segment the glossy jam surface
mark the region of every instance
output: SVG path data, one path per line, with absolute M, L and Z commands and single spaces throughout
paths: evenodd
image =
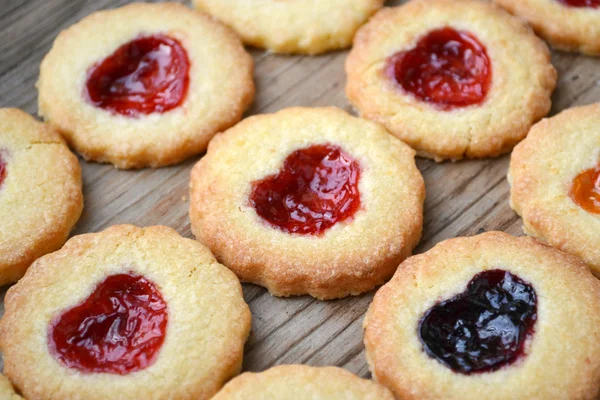
M 586 8 L 599 8 L 600 6 L 600 0 L 558 0 L 559 2 L 563 4 L 571 7 Z
M 471 34 L 447 27 L 432 31 L 418 41 L 415 47 L 408 51 L 398 53 L 390 58 L 389 73 L 404 90 L 420 100 L 431 104 L 443 110 L 449 110 L 481 104 L 485 99 L 491 85 L 492 77 L 492 66 L 484 46 Z
M 360 169 L 359 163 L 337 146 L 327 144 L 323 145 L 314 145 L 291 153 L 285 160 L 282 168 L 277 174 L 252 183 L 250 202 L 260 217 L 270 224 L 286 232 L 307 235 L 319 235 L 337 223 L 350 219 L 361 206 L 359 189 Z
M 465 292 L 459 294 L 453 298 L 437 304 L 426 312 L 420 323 L 419 334 L 427 354 L 456 372 L 464 374 L 490 372 L 511 364 L 524 354 L 524 347 L 526 339 L 533 334 L 535 322 L 537 318 L 537 297 L 533 287 L 516 276 L 504 270 L 489 270 L 478 274 L 470 282 Z
M 571 199 L 583 209 L 591 213 L 600 214 L 600 164 L 597 167 L 586 170 L 579 174 L 573 181 L 570 192 Z
M 123 375 L 144 369 L 154 363 L 165 338 L 168 317 L 166 304 L 156 286 L 142 276 L 127 274 L 118 274 L 110 276 L 100 283 L 90 295 L 80 304 L 65 311 L 54 320 L 49 331 L 49 345 L 51 354 L 63 365 L 83 373 L 107 373 Z
M 86 91 L 87 99 L 95 106 L 114 113 L 130 117 L 136 117 L 153 113 L 163 113 L 181 105 L 185 99 L 189 88 L 189 74 L 190 64 L 186 50 L 178 40 L 162 35 L 141 37 L 125 44 L 104 60 L 96 64 L 89 70 L 86 85 Z

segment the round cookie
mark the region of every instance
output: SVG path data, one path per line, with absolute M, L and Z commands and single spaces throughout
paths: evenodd
M 523 219 L 523 229 L 527 234 L 537 237 L 562 250 L 579 256 L 590 266 L 596 275 L 600 277 L 600 239 L 596 236 L 600 226 L 600 195 L 597 172 L 600 165 L 600 133 L 598 129 L 600 122 L 600 103 L 567 110 L 549 119 L 545 119 L 534 126 L 526 139 L 516 147 L 511 156 L 508 180 L 511 185 L 511 206 Z
M 191 195 L 190 214 L 192 229 L 198 240 L 206 244 L 220 261 L 234 271 L 241 280 L 261 285 L 277 296 L 309 294 L 321 300 L 359 294 L 372 289 L 391 277 L 400 261 L 407 257 L 420 239 L 422 227 L 422 210 L 425 193 L 423 179 L 415 164 L 414 151 L 391 135 L 378 124 L 351 116 L 336 108 L 290 108 L 276 113 L 250 117 L 212 140 L 207 153 L 192 170 L 190 188 Z
M 596 280 L 581 260 L 527 237 L 516 238 L 502 232 L 491 232 L 472 237 L 451 239 L 438 244 L 428 252 L 410 258 L 401 264 L 391 281 L 377 292 L 364 322 L 367 359 L 375 379 L 391 389 L 399 399 L 550 399 L 596 399 L 600 391 L 600 281 Z
M 261 0 L 257 1 L 237 0 L 192 0 L 195 7 L 216 17 L 237 31 L 245 43 L 280 53 L 316 54 L 349 47 L 356 30 L 375 12 L 383 6 L 384 0 L 330 0 L 326 1 L 316 0 Z
M 176 163 L 204 151 L 212 135 L 237 123 L 254 98 L 253 61 L 237 37 L 230 29 L 202 14 L 175 3 L 148 4 L 136 3 L 121 8 L 96 12 L 61 33 L 42 62 L 39 80 L 39 114 L 59 129 L 72 147 L 88 160 L 111 163 L 120 168 L 160 167 Z
M 600 1 L 596 0 L 494 0 L 512 13 L 527 20 L 537 32 L 554 47 L 560 50 L 575 51 L 590 55 L 600 55 Z
M 24 400 L 20 396 L 16 394 L 10 382 L 5 376 L 1 375 L 0 376 L 0 397 L 4 400 Z
M 101 232 L 76 236 L 69 240 L 61 250 L 38 259 L 31 267 L 25 277 L 8 291 L 5 301 L 6 312 L 0 323 L 0 344 L 4 358 L 4 372 L 27 399 L 67 399 L 76 398 L 93 400 L 125 398 L 154 399 L 209 399 L 233 376 L 241 369 L 243 347 L 250 330 L 251 317 L 249 309 L 243 299 L 240 282 L 228 269 L 219 264 L 205 247 L 195 241 L 182 238 L 172 229 L 165 227 L 140 228 L 129 225 L 119 225 Z
M 550 111 L 552 93 L 556 84 L 557 73 L 550 61 L 550 53 L 546 45 L 522 22 L 497 6 L 477 0 L 415 0 L 398 7 L 382 9 L 356 33 L 353 47 L 346 61 L 347 82 L 346 91 L 349 100 L 359 111 L 363 117 L 380 122 L 393 134 L 415 149 L 418 155 L 439 160 L 492 157 L 508 151 L 525 136 L 532 124 Z
M 259 373 L 245 373 L 235 378 L 225 385 L 222 390 L 212 400 L 244 400 L 248 399 L 261 400 L 334 400 L 342 398 L 346 400 L 394 400 L 391 392 L 385 388 L 371 381 L 359 378 L 346 370 L 335 367 L 314 367 L 303 365 L 280 365 Z
M 19 280 L 33 261 L 44 254 L 54 251 L 61 247 L 81 215 L 83 204 L 81 169 L 77 158 L 71 153 L 59 134 L 47 125 L 39 122 L 25 112 L 15 109 L 0 109 L 0 218 L 2 225 L 0 232 L 0 286 Z

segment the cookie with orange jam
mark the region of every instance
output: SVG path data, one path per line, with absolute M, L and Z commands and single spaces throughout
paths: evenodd
M 192 229 L 197 238 L 209 247 L 218 260 L 234 271 L 241 280 L 261 285 L 277 296 L 309 294 L 321 300 L 359 294 L 372 289 L 390 278 L 400 262 L 410 254 L 420 238 L 422 227 L 422 212 L 425 193 L 423 179 L 415 164 L 414 151 L 388 133 L 381 125 L 354 117 L 336 108 L 290 108 L 276 113 L 250 117 L 212 140 L 207 154 L 192 170 L 190 188 L 191 195 L 190 214 Z
M 504 7 L 512 13 L 528 21 L 538 34 L 548 41 L 552 46 L 560 50 L 575 51 L 590 55 L 600 55 L 600 0 L 493 0 Z
M 237 123 L 254 97 L 253 61 L 235 34 L 228 28 L 207 16 L 175 3 L 148 4 L 136 3 L 121 8 L 94 13 L 61 33 L 42 62 L 39 80 L 39 113 L 62 133 L 72 147 L 88 160 L 111 163 L 120 168 L 159 167 L 176 163 L 204 151 L 211 136 Z
M 15 109 L 0 109 L 0 220 L 2 224 L 0 230 L 0 286 L 17 281 L 24 275 L 27 269 L 38 257 L 58 249 L 62 246 L 81 215 L 83 208 L 83 202 L 81 168 L 76 156 L 71 153 L 61 136 L 48 125 L 39 122 L 25 112 Z
M 546 45 L 536 37 L 528 26 L 499 7 L 479 0 L 415 0 L 398 7 L 382 9 L 358 31 L 346 63 L 347 81 L 346 92 L 350 101 L 359 111 L 363 117 L 380 122 L 393 134 L 414 148 L 418 155 L 439 160 L 492 157 L 508 151 L 526 135 L 530 127 L 550 110 L 552 93 L 556 84 L 557 73 L 550 61 L 550 53 Z
M 600 276 L 600 240 L 597 233 L 600 228 L 600 126 L 600 103 L 587 106 L 569 109 L 549 119 L 543 120 L 534 126 L 526 139 L 516 147 L 511 157 L 509 180 L 511 184 L 511 206 L 523 219 L 523 228 L 527 234 L 537 237 L 562 250 L 577 255 L 587 262 L 595 274 Z
M 69 240 L 61 250 L 38 259 L 31 267 L 25 277 L 8 291 L 5 301 L 5 313 L 0 323 L 0 344 L 4 359 L 4 372 L 18 390 L 28 399 L 81 399 L 98 400 L 124 398 L 147 399 L 209 399 L 233 376 L 241 369 L 243 347 L 250 330 L 251 316 L 242 294 L 240 283 L 233 273 L 217 262 L 207 249 L 196 241 L 180 237 L 174 230 L 164 227 L 139 228 L 129 225 L 113 226 L 103 232 L 76 236 Z
M 364 320 L 366 356 L 374 379 L 392 390 L 397 399 L 410 400 L 453 399 L 459 400 L 552 399 L 596 400 L 600 394 L 600 283 L 581 260 L 528 237 L 517 238 L 501 232 L 490 232 L 472 237 L 451 239 L 438 244 L 427 252 L 409 258 L 401 264 L 391 281 L 377 292 Z
M 314 367 L 303 365 L 280 365 L 259 373 L 245 373 L 227 383 L 223 389 L 212 400 L 244 400 L 248 399 L 259 400 L 337 400 L 341 398 L 345 400 L 394 400 L 390 390 L 371 381 L 362 379 L 343 369 L 335 367 Z
M 317 54 L 350 46 L 354 35 L 358 28 L 367 21 L 370 16 L 383 6 L 384 0 L 262 0 L 258 1 L 238 0 L 192 0 L 196 9 L 207 12 L 233 28 L 241 37 L 245 43 L 280 53 Z

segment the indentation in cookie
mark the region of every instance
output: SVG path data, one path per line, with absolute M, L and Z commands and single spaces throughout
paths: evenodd
M 153 113 L 164 113 L 181 105 L 185 99 L 188 91 L 190 62 L 186 50 L 179 41 L 170 37 L 156 34 L 156 35 L 139 37 L 121 46 L 112 54 L 89 69 L 85 90 L 85 97 L 95 106 L 114 113 L 132 117 L 136 117 Z
M 49 343 L 50 353 L 63 365 L 83 373 L 107 373 L 123 375 L 142 370 L 153 364 L 165 339 L 168 317 L 167 306 L 158 289 L 153 283 L 142 276 L 130 274 L 116 274 L 108 277 L 97 286 L 94 290 L 82 303 L 61 313 L 52 323 L 49 330 Z
M 450 299 L 437 304 L 426 312 L 420 322 L 419 336 L 427 354 L 456 372 L 464 374 L 490 372 L 511 364 L 525 354 L 525 341 L 533 334 L 535 322 L 537 318 L 537 296 L 533 286 L 507 271 L 496 269 L 479 273 L 470 281 L 465 292 L 461 293 Z
M 431 104 L 443 110 L 449 110 L 481 104 L 485 100 L 492 83 L 492 66 L 485 47 L 470 33 L 456 30 L 449 27 L 444 27 L 430 32 L 418 41 L 413 49 L 397 53 L 389 59 L 387 71 L 390 78 L 394 80 L 406 91 L 420 100 Z
M 584 8 L 596 8 L 600 7 L 600 0 L 556 0 L 563 4 L 571 7 Z
M 583 209 L 591 213 L 600 214 L 600 165 L 584 171 L 577 176 L 573 180 L 569 194 L 572 200 Z
M 295 151 L 286 158 L 280 171 L 276 174 L 252 183 L 250 202 L 260 217 L 271 225 L 289 233 L 308 235 L 320 235 L 337 223 L 351 219 L 361 206 L 360 194 L 358 187 L 361 169 L 359 163 L 339 147 L 330 143 L 312 146 Z

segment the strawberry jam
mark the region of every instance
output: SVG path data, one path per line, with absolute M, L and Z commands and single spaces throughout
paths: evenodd
M 87 99 L 95 106 L 116 114 L 132 117 L 154 113 L 164 113 L 181 105 L 185 99 L 188 91 L 190 62 L 186 51 L 179 41 L 163 35 L 152 35 L 138 38 L 123 45 L 107 58 L 91 67 L 89 71 L 85 89 Z
M 447 110 L 481 104 L 485 99 L 491 85 L 492 77 L 492 70 L 491 63 L 484 46 L 471 34 L 446 27 L 432 31 L 418 41 L 413 49 L 398 53 L 390 58 L 388 72 L 403 89 L 418 99 L 431 104 L 442 110 Z
M 532 335 L 537 317 L 537 299 L 535 290 L 532 286 L 511 273 L 501 270 L 489 270 L 477 274 L 469 283 L 465 292 L 461 293 L 450 299 L 437 304 L 426 312 L 420 323 L 419 335 L 425 351 L 428 355 L 456 372 L 464 374 L 490 372 L 511 364 L 525 354 L 525 340 Z
M 1 153 L 0 156 L 0 187 L 1 187 L 6 177 L 7 173 L 6 162 L 5 162 L 3 157 Z
M 596 214 L 600 214 L 600 164 L 594 168 L 589 169 L 579 174 L 573 181 L 570 192 L 570 197 L 575 203 L 588 212 Z
M 360 175 L 359 163 L 337 146 L 329 144 L 311 146 L 291 153 L 285 160 L 282 168 L 277 174 L 252 183 L 250 202 L 260 217 L 271 225 L 289 233 L 308 235 L 320 235 L 335 224 L 350 219 L 360 207 L 361 203 L 358 186 Z
M 64 311 L 53 321 L 49 331 L 49 346 L 51 354 L 63 365 L 83 373 L 107 373 L 123 375 L 144 369 L 153 364 L 164 341 L 168 319 L 166 303 L 155 285 L 143 277 L 130 274 L 116 274 L 108 277 L 96 287 L 92 293 L 80 304 Z
M 559 2 L 563 4 L 571 7 L 584 8 L 596 8 L 600 7 L 600 0 L 558 0 Z

